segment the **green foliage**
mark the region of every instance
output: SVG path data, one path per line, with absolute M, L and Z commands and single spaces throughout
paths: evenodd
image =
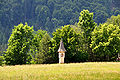
M 94 54 L 95 61 L 111 61 L 116 60 L 118 52 L 119 54 L 120 52 L 120 30 L 119 26 L 111 24 L 102 24 L 98 27 L 96 27 L 92 33 L 92 45 L 91 43 L 92 50 Z
M 84 43 L 87 51 L 90 55 L 89 60 L 90 60 L 92 52 L 90 47 L 91 41 L 91 34 L 94 29 L 96 25 L 96 24 L 93 19 L 93 13 L 91 13 L 87 10 L 83 10 L 83 12 L 82 10 L 80 14 L 81 16 L 79 18 L 78 26 L 83 30 L 83 32 L 82 30 L 84 40 L 83 45 Z
M 80 0 L 57 0 L 31 0 L 27 1 L 27 0 L 18 1 L 14 2 L 15 0 L 8 2 L 8 0 L 4 0 L 0 2 L 0 28 L 1 26 L 0 35 L 0 55 L 2 55 L 4 50 L 7 48 L 7 50 L 4 55 L 5 60 L 8 65 L 24 64 L 37 63 L 37 64 L 44 63 L 49 63 L 58 62 L 58 53 L 57 51 L 59 47 L 59 43 L 62 37 L 66 50 L 67 50 L 65 58 L 65 62 L 70 62 L 93 61 L 112 61 L 116 59 L 118 53 L 120 53 L 120 29 L 120 15 L 116 16 L 112 16 L 105 24 L 101 24 L 97 27 L 96 28 L 97 24 L 94 22 L 101 23 L 105 22 L 107 17 L 108 17 L 112 14 L 116 15 L 120 13 L 119 9 L 117 8 L 113 8 L 112 11 L 107 9 L 111 9 L 110 8 L 107 4 L 112 4 L 112 0 L 110 0 L 106 5 L 107 1 L 95 0 L 86 0 L 88 1 Z M 26 24 L 25 25 L 21 24 L 17 26 L 15 26 L 10 37 L 8 41 L 8 49 L 5 43 L 6 43 L 7 38 L 5 36 L 9 37 L 10 32 L 8 30 L 12 29 L 12 27 L 9 27 L 14 24 L 18 24 L 19 22 L 23 22 L 27 21 L 30 25 L 34 25 L 35 26 L 35 30 L 39 30 L 38 31 L 34 31 L 31 27 Z M 81 11 L 78 24 L 77 24 L 79 13 L 81 9 L 89 9 Z M 52 40 L 48 33 L 53 32 L 53 37 Z M 95 12 L 95 16 L 93 18 L 93 13 L 88 12 L 91 11 Z M 55 28 L 61 27 L 59 26 L 65 25 L 67 25 L 63 27 L 58 29 Z M 65 24 L 76 24 L 74 25 L 68 25 Z M 3 61 L 3 58 L 1 58 L 1 61 Z M 54 33 L 54 28 L 56 30 Z M 23 8 L 24 5 L 24 10 Z M 6 26 L 5 28 L 3 27 Z M 44 30 L 49 30 L 47 31 Z
M 33 45 L 30 47 L 33 47 L 35 49 L 36 48 L 35 52 L 36 51 L 40 50 L 39 49 L 39 46 L 40 42 L 43 37 L 47 32 L 43 30 L 37 30 L 39 31 L 35 31 L 34 34 L 33 32 L 34 38 L 32 41 Z
M 0 56 L 0 65 L 1 67 L 4 63 L 4 57 L 2 56 Z
M 33 60 L 34 63 L 36 61 L 34 60 L 37 53 L 39 53 L 39 48 L 41 45 L 40 44 L 41 40 L 43 37 L 47 32 L 43 30 L 40 30 L 36 31 L 33 33 L 34 37 L 32 40 L 32 46 L 31 44 L 29 53 L 32 54 Z
M 33 27 L 28 26 L 27 24 L 23 25 L 24 24 L 20 24 L 17 26 L 15 26 L 10 37 L 8 41 L 8 46 L 7 51 L 6 51 L 4 56 L 5 58 L 6 64 L 10 65 L 23 64 L 30 63 L 31 57 L 29 53 L 28 55 L 28 52 L 30 48 L 30 46 L 32 42 L 33 36 L 32 34 L 34 30 L 33 31 Z
M 79 20 L 78 24 L 83 30 L 83 34 L 85 38 L 90 38 L 91 33 L 96 25 L 96 24 L 93 19 L 93 13 L 89 13 L 89 11 L 87 10 L 83 10 L 83 12 L 82 10 L 80 14 L 81 16 L 80 15 Z
M 63 43 L 67 52 L 65 54 L 65 62 L 74 62 L 85 61 L 86 59 L 85 58 L 86 56 L 82 58 L 79 57 L 83 54 L 82 53 L 79 48 L 79 42 L 80 44 L 79 39 L 80 41 L 79 36 L 80 34 L 75 32 L 73 28 L 72 29 L 70 25 L 65 25 L 67 26 L 62 27 L 62 29 L 56 29 L 56 32 L 53 32 L 53 36 L 52 45 L 53 53 L 52 51 L 53 55 L 53 58 L 56 63 L 58 60 L 58 51 L 57 51 L 59 47 L 61 38 L 63 39 Z
M 32 63 L 40 64 L 43 63 L 50 63 L 50 59 L 49 61 L 50 57 L 49 50 L 51 37 L 49 35 L 47 32 L 48 31 L 43 30 L 39 30 L 37 32 L 36 30 L 33 34 L 34 36 L 34 39 L 32 39 L 32 45 L 31 45 L 29 53 L 32 54 Z
M 21 21 L 23 23 L 27 22 L 30 26 L 33 25 L 35 30 L 43 29 L 46 30 L 51 33 L 57 28 L 60 26 L 66 25 L 70 24 L 73 25 L 78 21 L 79 13 L 80 12 L 84 9 L 88 9 L 90 12 L 94 12 L 94 18 L 95 22 L 100 23 L 104 23 L 108 17 L 109 18 L 111 15 L 115 15 L 120 14 L 120 11 L 119 0 L 9 0 L 1 0 L 0 3 L 0 29 L 1 27 L 0 34 L 0 43 L 7 43 L 8 40 L 11 33 L 11 31 L 14 25 L 18 25 Z
M 51 38 L 47 33 L 45 34 L 44 35 L 39 44 L 39 45 L 38 49 L 39 48 L 38 53 L 36 53 L 35 57 L 35 61 L 37 64 L 40 63 L 50 63 L 51 62 L 50 58 L 51 60 L 51 55 L 49 51 Z
M 118 0 L 112 0 L 114 6 L 119 8 L 120 6 L 120 1 Z
M 106 22 L 107 24 L 111 24 L 115 25 L 120 26 L 120 15 L 116 15 L 118 16 L 111 16 L 111 18 L 108 18 Z

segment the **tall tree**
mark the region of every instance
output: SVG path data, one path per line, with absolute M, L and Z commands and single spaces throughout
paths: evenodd
M 47 63 L 46 60 L 49 55 L 47 56 L 49 49 L 49 42 L 51 38 L 50 37 L 47 32 L 48 31 L 42 30 L 37 30 L 39 31 L 35 31 L 33 35 L 34 35 L 34 39 L 32 41 L 32 45 L 30 49 L 29 53 L 32 54 L 33 58 L 32 62 L 35 63 L 39 64 L 40 63 Z
M 37 54 L 36 52 L 35 58 L 35 62 L 38 63 L 51 63 L 51 55 L 49 51 L 51 38 L 47 33 L 45 34 L 44 35 L 39 44 L 39 48 L 38 46 L 39 50 Z
M 41 40 L 42 39 L 47 32 L 48 31 L 41 30 L 37 30 L 39 31 L 34 31 L 33 36 L 34 34 L 34 38 L 32 40 L 32 45 L 31 45 L 29 53 L 32 54 L 34 60 L 36 54 L 38 53 L 40 48 L 39 49 Z
M 31 58 L 30 54 L 28 54 L 28 52 L 30 48 L 31 42 L 33 38 L 33 35 L 32 34 L 34 30 L 33 31 L 33 27 L 28 26 L 27 24 L 23 25 L 24 24 L 20 24 L 17 26 L 15 26 L 10 37 L 8 41 L 8 46 L 7 51 L 6 51 L 4 56 L 5 58 L 6 64 L 10 65 L 23 64 L 29 63 Z
M 92 33 L 92 41 L 91 46 L 93 53 L 95 57 L 95 59 L 93 60 L 98 61 L 112 61 L 116 60 L 118 52 L 119 54 L 120 52 L 120 30 L 119 26 L 111 24 L 105 24 L 107 23 L 103 24 L 98 27 L 96 27 Z
M 80 41 L 79 43 L 79 34 L 75 32 L 73 28 L 72 29 L 70 25 L 65 25 L 67 26 L 62 27 L 62 29 L 56 29 L 55 33 L 54 31 L 53 33 L 53 37 L 52 44 L 53 42 L 52 46 L 53 52 L 52 51 L 54 60 L 56 63 L 58 60 L 58 51 L 56 50 L 58 50 L 61 38 L 63 39 L 63 43 L 67 52 L 64 54 L 66 54 L 65 57 L 65 61 L 68 62 L 78 62 L 82 61 L 83 58 L 80 58 L 80 55 L 83 53 L 80 52 L 79 45 Z M 77 57 L 79 54 L 79 58 Z
M 87 10 L 83 10 L 83 12 L 82 10 L 80 14 L 81 16 L 79 18 L 79 23 L 78 21 L 79 28 L 80 26 L 83 31 L 83 35 L 84 37 L 87 50 L 88 53 L 90 54 L 89 59 L 90 61 L 91 59 L 90 58 L 92 54 L 92 49 L 90 48 L 91 40 L 91 34 L 94 29 L 96 25 L 96 24 L 93 19 L 93 13 L 91 13 Z

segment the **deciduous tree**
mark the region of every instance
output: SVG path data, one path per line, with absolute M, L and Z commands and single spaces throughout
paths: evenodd
M 90 60 L 92 52 L 90 47 L 91 41 L 91 34 L 94 29 L 96 25 L 96 24 L 93 19 L 93 13 L 91 13 L 87 10 L 83 10 L 83 12 L 82 10 L 80 14 L 81 16 L 79 18 L 79 23 L 78 21 L 79 28 L 80 26 L 83 31 L 84 42 L 86 43 L 84 43 L 86 46 L 87 52 L 90 54 L 89 59 L 90 61 L 91 59 Z
M 31 56 L 32 55 L 28 54 L 29 48 L 30 50 L 30 45 L 33 43 L 31 42 L 33 38 L 33 35 L 32 34 L 34 30 L 33 31 L 33 27 L 28 26 L 27 24 L 23 25 L 24 24 L 19 24 L 17 27 L 16 25 L 12 31 L 12 33 L 8 41 L 8 46 L 7 51 L 6 51 L 4 56 L 5 58 L 6 64 L 11 65 L 21 64 L 25 64 L 30 62 Z
M 119 54 L 120 52 L 120 30 L 119 26 L 111 24 L 105 24 L 107 23 L 103 24 L 98 27 L 96 27 L 92 33 L 92 40 L 91 47 L 94 54 L 95 60 L 96 61 L 112 61 L 116 60 L 118 52 Z
M 79 40 L 80 42 L 79 37 L 80 34 L 74 31 L 73 27 L 72 29 L 70 25 L 65 25 L 67 26 L 62 27 L 62 29 L 58 29 L 54 32 L 53 33 L 53 40 L 52 41 L 53 45 L 52 43 L 53 53 L 52 51 L 53 55 L 53 58 L 56 63 L 58 60 L 58 51 L 57 51 L 59 47 L 61 38 L 63 39 L 63 43 L 65 48 L 67 52 L 64 54 L 66 54 L 65 57 L 65 62 L 78 62 L 82 61 L 82 58 L 84 62 L 86 56 L 81 57 L 83 58 L 79 57 L 82 56 L 82 53 L 79 48 L 79 42 L 80 44 Z

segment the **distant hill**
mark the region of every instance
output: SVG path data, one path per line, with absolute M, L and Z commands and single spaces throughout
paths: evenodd
M 66 25 L 69 24 L 73 25 L 77 22 L 78 22 L 79 17 L 79 13 L 84 9 L 88 9 L 89 11 L 94 13 L 94 18 L 95 22 L 99 24 L 100 23 L 104 23 L 107 19 L 108 18 L 112 16 L 112 15 L 116 15 L 120 14 L 120 1 L 118 0 L 0 0 L 0 37 L 0 43 L 3 44 L 7 43 L 7 41 L 11 33 L 13 27 L 18 24 L 22 22 L 23 23 L 27 22 L 30 26 L 34 26 L 34 28 L 35 30 L 42 29 L 46 30 L 51 33 L 57 28 L 60 26 Z

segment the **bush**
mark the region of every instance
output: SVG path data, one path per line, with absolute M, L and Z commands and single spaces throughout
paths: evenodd
M 4 57 L 2 56 L 0 56 L 0 66 L 2 66 L 4 62 Z

